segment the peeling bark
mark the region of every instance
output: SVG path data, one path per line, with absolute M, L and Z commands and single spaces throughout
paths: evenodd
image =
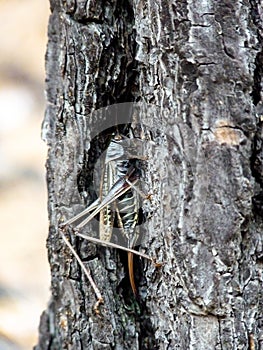
M 51 14 L 49 24 L 49 39 L 46 58 L 47 76 L 47 106 L 43 129 L 43 137 L 48 145 L 47 175 L 50 228 L 47 244 L 52 277 L 50 304 L 41 317 L 37 350 L 57 349 L 263 349 L 262 284 L 263 175 L 262 94 L 262 9 L 259 1 L 168 1 L 117 0 L 103 1 L 51 0 Z M 147 210 L 152 213 L 147 220 L 149 235 L 139 248 L 165 262 L 160 270 L 148 263 L 135 258 L 136 282 L 138 286 L 138 299 L 133 296 L 128 283 L 125 254 L 73 238 L 72 242 L 89 268 L 105 300 L 99 318 L 92 310 L 96 300 L 92 289 L 59 235 L 58 228 L 62 216 L 71 217 L 84 208 L 91 172 L 88 160 L 92 158 L 92 131 L 95 125 L 102 128 L 104 116 L 90 113 L 102 107 L 122 102 L 143 102 L 157 107 L 140 116 L 140 122 L 150 127 L 154 145 L 144 170 L 145 181 L 154 197 Z

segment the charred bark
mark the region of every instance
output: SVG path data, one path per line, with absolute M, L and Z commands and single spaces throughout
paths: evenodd
M 262 112 L 262 12 L 259 1 L 135 1 L 115 0 L 109 1 L 51 0 L 51 13 L 49 25 L 49 39 L 46 58 L 47 76 L 47 107 L 43 128 L 43 136 L 48 145 L 47 176 L 49 203 L 50 232 L 47 244 L 52 277 L 50 304 L 41 317 L 39 342 L 35 349 L 234 349 L 263 349 L 262 240 L 263 187 Z M 91 133 L 95 124 L 102 131 L 105 115 L 90 113 L 100 108 L 123 102 L 146 103 L 148 110 L 140 115 L 139 122 L 150 128 L 153 146 L 144 171 L 145 181 L 154 198 L 147 208 L 151 214 L 147 219 L 149 235 L 139 248 L 165 262 L 160 270 L 138 258 L 135 265 L 138 299 L 134 297 L 128 284 L 126 260 L 123 253 L 72 238 L 72 243 L 91 270 L 92 276 L 103 293 L 104 301 L 100 316 L 94 315 L 93 306 L 96 300 L 94 293 L 75 260 L 63 243 L 57 229 L 63 217 L 71 217 L 82 209 L 89 198 L 89 183 L 91 178 L 92 162 L 97 156 L 97 148 L 103 150 L 103 138 L 95 141 Z

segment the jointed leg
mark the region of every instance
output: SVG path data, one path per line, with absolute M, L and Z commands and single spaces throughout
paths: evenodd
M 118 249 L 123 250 L 127 252 L 130 252 L 141 257 L 151 261 L 152 262 L 156 265 L 159 265 L 159 263 L 156 263 L 154 258 L 153 258 L 146 254 L 140 252 L 133 249 L 122 246 L 111 242 L 106 241 L 79 233 L 78 231 L 75 231 L 75 234 L 80 237 L 94 243 L 109 247 Z
M 151 200 L 152 195 L 150 194 L 146 194 L 142 191 L 136 186 L 127 179 L 126 180 L 126 181 L 132 189 L 133 188 L 142 198 L 146 199 Z
M 62 230 L 59 230 L 62 236 L 63 241 L 64 241 L 74 256 L 77 260 L 79 264 L 89 281 L 94 291 L 97 298 L 97 301 L 95 305 L 94 306 L 94 310 L 96 314 L 99 314 L 99 306 L 104 303 L 104 301 L 99 289 L 98 288 L 95 283 L 91 276 L 89 268 L 84 265 L 79 256 L 75 250 L 66 237 Z
M 75 216 L 65 222 L 64 221 L 61 225 L 61 227 L 64 227 L 73 223 L 84 216 L 98 207 L 100 203 L 100 198 L 94 201 L 94 202 L 81 212 Z

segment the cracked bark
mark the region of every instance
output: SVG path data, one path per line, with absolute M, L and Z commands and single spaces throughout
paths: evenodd
M 263 171 L 262 128 L 262 11 L 259 1 L 167 1 L 117 1 L 51 0 L 51 12 L 49 27 L 49 39 L 46 58 L 47 76 L 47 106 L 42 135 L 49 145 L 47 165 L 50 230 L 47 244 L 52 277 L 50 304 L 41 317 L 37 350 L 58 349 L 263 349 L 262 286 Z M 154 195 L 151 207 L 153 214 L 148 221 L 152 236 L 141 246 L 167 263 L 157 272 L 150 264 L 138 260 L 136 266 L 139 295 L 137 301 L 132 295 L 125 274 L 125 261 L 121 252 L 104 248 L 75 239 L 73 243 L 91 270 L 94 278 L 103 293 L 105 301 L 100 318 L 91 311 L 95 301 L 94 293 L 61 239 L 58 230 L 59 221 L 63 215 L 71 218 L 85 204 L 80 195 L 86 189 L 90 170 L 87 164 L 87 154 L 91 138 L 89 126 L 102 121 L 87 118 L 91 111 L 107 105 L 129 101 L 151 103 L 162 109 L 162 117 L 153 109 L 151 115 L 142 117 L 143 124 L 155 126 L 152 133 L 153 143 L 163 146 L 147 160 L 146 182 Z M 158 169 L 158 156 L 163 158 L 163 169 Z M 183 150 L 184 157 L 178 158 L 177 149 Z

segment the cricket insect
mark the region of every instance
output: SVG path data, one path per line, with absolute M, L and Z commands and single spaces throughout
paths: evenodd
M 92 242 L 107 246 L 124 250 L 128 252 L 128 265 L 129 277 L 132 290 L 136 295 L 136 288 L 134 280 L 133 265 L 133 253 L 153 262 L 157 267 L 162 264 L 155 263 L 155 259 L 143 253 L 141 253 L 133 249 L 137 241 L 139 236 L 137 224 L 138 224 L 140 203 L 140 195 L 144 198 L 150 199 L 150 195 L 145 195 L 137 185 L 139 178 L 139 174 L 135 164 L 140 159 L 145 161 L 146 158 L 133 149 L 134 143 L 133 135 L 130 128 L 130 138 L 121 134 L 117 133 L 113 136 L 105 153 L 104 165 L 101 177 L 99 192 L 99 198 L 77 215 L 70 219 L 60 225 L 62 238 L 77 260 L 91 284 L 96 295 L 97 299 L 94 309 L 97 314 L 99 313 L 99 305 L 104 302 L 102 295 L 92 278 L 89 270 L 83 263 L 77 253 L 64 234 L 66 227 L 82 219 L 84 219 L 73 229 L 76 235 Z M 99 239 L 88 236 L 78 232 L 93 218 L 99 213 Z M 112 235 L 114 224 L 116 221 L 119 230 L 127 243 L 127 247 L 110 242 Z M 130 152 L 135 151 L 134 154 Z

